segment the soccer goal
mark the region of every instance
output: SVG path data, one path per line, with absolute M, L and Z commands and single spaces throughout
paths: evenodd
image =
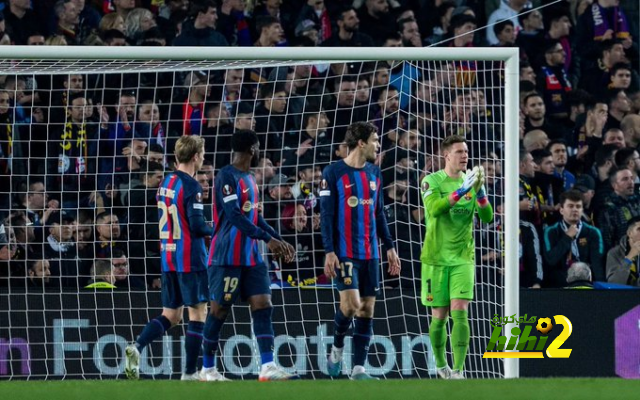
M 273 293 L 276 361 L 308 379 L 327 379 L 326 354 L 332 342 L 333 316 L 339 295 L 324 276 L 317 193 L 323 167 L 347 155 L 342 141 L 349 123 L 368 120 L 378 127 L 383 148 L 376 162 L 382 168 L 385 212 L 403 264 L 400 279 L 388 276 L 383 258 L 381 294 L 377 302 L 368 368 L 371 374 L 388 379 L 435 378 L 435 363 L 429 342 L 429 312 L 420 302 L 420 253 L 425 231 L 419 184 L 423 176 L 444 167 L 438 144 L 449 134 L 465 135 L 469 144 L 471 166 L 484 164 L 491 203 L 498 212 L 492 225 L 475 224 L 477 279 L 475 298 L 470 309 L 471 343 L 466 366 L 467 376 L 478 378 L 519 377 L 517 360 L 482 359 L 491 333 L 490 318 L 518 313 L 517 201 L 518 149 L 518 49 L 496 48 L 197 48 L 29 47 L 0 47 L 0 154 L 0 211 L 8 237 L 10 261 L 0 259 L 0 379 L 124 379 L 123 350 L 160 311 L 158 225 L 155 191 L 160 177 L 173 166 L 173 143 L 182 134 L 202 135 L 206 140 L 206 164 L 196 177 L 203 187 L 203 202 L 210 205 L 212 175 L 230 160 L 230 138 L 234 129 L 255 128 L 261 140 L 261 160 L 254 172 L 262 193 L 262 214 L 297 250 L 296 259 L 288 265 L 269 258 Z M 246 305 L 238 304 L 222 331 L 218 366 L 231 379 L 256 379 L 259 361 Z M 184 328 L 177 326 L 141 354 L 142 377 L 153 379 L 178 378 L 183 365 Z

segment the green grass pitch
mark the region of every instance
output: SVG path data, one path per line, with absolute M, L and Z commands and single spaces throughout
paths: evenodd
M 146 381 L 91 380 L 0 382 L 0 399 L 15 400 L 25 399 L 34 400 L 125 400 L 129 399 L 142 400 L 196 400 L 200 399 L 213 400 L 367 400 L 382 399 L 386 400 L 487 399 L 533 399 L 540 400 L 563 399 L 640 399 L 640 381 L 616 379 L 537 379 L 448 381 L 415 379 L 360 382 L 344 380 L 331 381 L 327 380 L 284 382 L 268 382 L 264 383 L 253 381 L 214 382 Z

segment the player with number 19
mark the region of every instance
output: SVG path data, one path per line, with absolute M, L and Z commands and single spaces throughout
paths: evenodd
M 355 316 L 353 335 L 353 368 L 350 375 L 352 380 L 366 380 L 377 379 L 366 373 L 364 368 L 368 353 L 370 339 L 372 335 L 375 300 L 380 287 L 379 236 L 386 247 L 390 275 L 400 275 L 400 263 L 387 223 L 383 208 L 383 185 L 379 167 L 373 165 L 380 147 L 377 128 L 369 123 L 357 122 L 347 128 L 345 141 L 349 149 L 349 156 L 327 167 L 324 171 L 320 189 L 321 225 L 323 244 L 326 254 L 324 273 L 335 280 L 340 294 L 340 304 L 334 319 L 334 341 L 327 362 L 329 376 L 338 377 L 341 372 L 345 336 Z
M 197 369 L 197 361 L 201 347 L 206 311 L 207 289 L 206 252 L 204 237 L 212 235 L 212 228 L 206 224 L 203 213 L 202 188 L 194 178 L 197 171 L 201 168 L 204 158 L 204 139 L 198 136 L 182 136 L 175 144 L 175 155 L 178 165 L 175 171 L 167 175 L 159 187 L 156 195 L 159 217 L 159 230 L 162 276 L 162 315 L 152 320 L 147 324 L 134 344 L 127 347 L 125 351 L 125 373 L 129 379 L 137 379 L 139 375 L 139 364 L 140 352 L 153 341 L 161 337 L 167 330 L 181 321 L 185 304 L 189 311 L 189 320 L 185 342 L 186 366 L 181 380 L 201 380 L 201 376 Z
M 265 222 L 259 209 L 259 191 L 254 177 L 250 171 L 258 165 L 260 152 L 258 135 L 252 130 L 237 130 L 232 137 L 233 160 L 231 164 L 221 169 L 216 176 L 214 185 L 213 214 L 215 229 L 209 252 L 208 265 L 210 312 L 207 318 L 204 333 L 203 360 L 203 370 L 206 377 L 209 371 L 215 371 L 215 358 L 218 347 L 220 331 L 233 305 L 238 297 L 248 302 L 250 306 L 254 332 L 261 360 L 260 381 L 265 381 L 299 379 L 297 375 L 289 373 L 276 365 L 274 358 L 274 332 L 272 322 L 272 310 L 270 282 L 267 267 L 258 246 L 258 240 L 266 241 L 268 249 L 277 257 L 282 257 L 288 262 L 292 261 L 295 251 L 291 245 L 282 241 L 277 232 Z
M 475 245 L 473 237 L 473 223 L 476 212 L 482 222 L 489 223 L 493 218 L 493 211 L 484 187 L 484 172 L 482 167 L 475 167 L 470 171 L 465 172 L 468 162 L 468 149 L 464 136 L 452 135 L 442 142 L 441 149 L 445 162 L 445 168 L 427 176 L 421 182 L 422 197 L 424 202 L 427 231 L 421 256 L 422 268 L 422 286 L 421 295 L 423 304 L 432 308 L 432 317 L 429 332 L 436 362 L 437 374 L 444 379 L 464 379 L 464 367 L 470 339 L 470 331 L 468 319 L 468 304 L 473 299 L 475 276 Z M 445 352 L 447 338 L 445 326 L 450 312 L 452 318 L 451 345 L 454 357 L 454 367 L 453 372 L 447 364 Z

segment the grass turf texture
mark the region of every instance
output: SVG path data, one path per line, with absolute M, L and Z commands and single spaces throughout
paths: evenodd
M 303 400 L 364 400 L 383 399 L 387 400 L 440 399 L 467 399 L 471 400 L 486 399 L 533 399 L 540 400 L 561 398 L 566 399 L 639 399 L 640 381 L 613 379 L 540 379 L 451 381 L 433 380 L 390 380 L 359 382 L 343 380 L 331 381 L 327 380 L 284 382 L 259 382 L 253 381 L 209 382 L 152 381 L 148 380 L 136 381 L 96 380 L 78 381 L 24 381 L 0 382 L 0 399 L 59 400 L 71 400 L 75 399 L 98 400 L 152 399 L 191 400 L 203 399 L 210 400 L 284 400 L 288 399 Z

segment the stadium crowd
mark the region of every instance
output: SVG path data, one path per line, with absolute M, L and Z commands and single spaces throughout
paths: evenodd
M 418 185 L 424 175 L 443 167 L 437 144 L 449 134 L 462 134 L 469 140 L 472 162 L 484 164 L 490 200 L 498 213 L 492 225 L 476 225 L 478 282 L 501 285 L 504 238 L 501 228 L 503 189 L 502 143 L 506 135 L 520 135 L 520 282 L 522 287 L 590 287 L 592 280 L 639 286 L 640 242 L 640 85 L 638 71 L 638 2 L 611 0 L 534 1 L 520 0 L 304 0 L 296 1 L 190 0 L 7 0 L 0 16 L 0 45 L 179 46 L 251 46 L 518 47 L 520 55 L 520 132 L 503 132 L 503 79 L 499 63 L 479 62 L 408 63 L 396 62 L 344 63 L 183 72 L 46 75 L 6 75 L 0 77 L 0 172 L 0 287 L 42 289 L 112 287 L 136 290 L 160 289 L 156 190 L 166 172 L 173 167 L 173 145 L 182 134 L 206 137 L 206 163 L 196 176 L 203 189 L 203 202 L 211 205 L 213 175 L 230 161 L 230 137 L 235 129 L 253 129 L 258 133 L 263 154 L 254 175 L 263 193 L 262 215 L 298 250 L 295 261 L 285 264 L 271 263 L 274 283 L 283 286 L 326 284 L 317 196 L 323 169 L 330 162 L 346 156 L 345 129 L 353 121 L 373 121 L 383 137 L 378 162 L 384 173 L 385 210 L 405 266 L 399 279 L 385 278 L 385 285 L 415 288 L 420 275 L 420 249 L 423 240 L 424 214 Z M 211 207 L 205 207 L 208 221 L 213 219 Z

